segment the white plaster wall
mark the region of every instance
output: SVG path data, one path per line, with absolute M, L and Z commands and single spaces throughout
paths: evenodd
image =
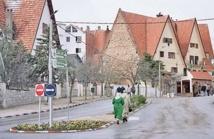
M 66 26 L 67 25 L 59 25 L 63 28 L 58 27 L 59 36 L 61 45 L 62 45 L 62 48 L 68 50 L 68 54 L 76 54 L 76 48 L 81 48 L 81 53 L 78 53 L 78 54 L 83 61 L 85 60 L 86 50 L 86 36 L 85 32 L 84 32 L 78 28 L 78 32 L 72 32 L 72 26 L 71 28 L 71 32 L 69 33 L 65 32 Z M 76 43 L 76 39 L 75 36 L 81 36 L 82 38 L 82 42 L 80 43 Z M 66 37 L 70 37 L 70 42 L 66 42 Z
M 42 23 L 46 23 L 49 27 L 50 23 L 50 14 L 49 9 L 47 4 L 47 0 L 45 3 L 45 4 L 41 19 L 40 21 L 38 30 L 36 36 L 33 46 L 33 49 L 31 53 L 33 55 L 35 55 L 35 53 L 34 49 L 36 49 L 36 45 L 38 45 L 38 40 L 37 42 L 36 38 L 41 38 L 42 33 L 43 35 L 42 30 L 43 32 L 42 27 Z
M 199 62 L 202 62 L 202 59 L 206 57 L 204 51 L 200 36 L 198 30 L 197 26 L 196 25 L 195 23 L 194 27 L 190 41 L 190 43 L 197 43 L 198 45 L 198 49 L 194 48 L 190 48 L 190 46 L 189 44 L 187 54 L 185 58 L 186 63 L 190 64 L 189 63 L 190 59 L 190 55 L 194 56 L 198 56 L 199 58 Z M 200 66 L 199 65 L 198 70 L 200 70 Z M 196 68 L 198 67 L 193 67 Z
M 183 70 L 185 67 L 184 61 L 183 60 L 182 55 L 180 51 L 179 46 L 172 28 L 171 23 L 166 23 L 166 25 L 165 27 L 159 43 L 155 54 L 154 57 L 155 60 L 159 60 L 159 53 L 160 51 L 164 51 L 164 57 L 160 57 L 160 60 L 164 63 L 165 67 L 165 71 L 166 69 L 169 73 L 171 71 L 171 67 L 177 67 L 178 69 L 178 74 L 184 75 L 183 74 Z M 172 38 L 172 45 L 171 43 L 169 47 L 167 43 L 163 43 L 163 39 L 164 37 L 168 38 Z M 168 59 L 168 52 L 174 52 L 175 54 L 175 59 Z

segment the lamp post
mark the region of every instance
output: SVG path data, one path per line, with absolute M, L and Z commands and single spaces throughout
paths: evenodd
M 49 34 L 49 58 L 48 63 L 49 77 L 49 84 L 52 84 L 52 70 L 51 55 L 52 41 L 52 19 L 50 19 L 50 23 Z M 49 96 L 49 125 L 50 129 L 52 127 L 53 117 L 52 113 L 53 109 L 52 100 L 52 96 Z
M 159 55 L 159 83 L 158 87 L 159 85 L 159 90 L 160 96 L 161 98 L 161 90 L 160 85 L 161 83 L 160 78 L 161 80 L 160 71 L 160 53 Z
M 52 84 L 52 65 L 51 58 L 52 60 L 51 55 L 52 41 L 53 37 L 52 39 L 53 25 L 51 17 L 58 11 L 54 11 L 54 13 L 50 15 L 50 20 L 49 35 L 49 55 L 48 64 L 49 78 L 48 83 L 51 84 Z M 49 96 L 49 126 L 51 129 L 53 120 L 53 116 L 52 112 L 53 114 L 53 109 L 52 100 L 53 100 L 52 96 Z
M 160 63 L 161 65 L 160 60 L 160 51 L 159 53 L 159 84 L 158 82 L 159 86 L 158 84 L 159 88 L 160 97 L 162 97 L 161 88 L 161 71 L 160 73 L 161 68 L 160 67 L 161 67 Z M 165 47 L 166 46 L 162 46 L 161 49 Z

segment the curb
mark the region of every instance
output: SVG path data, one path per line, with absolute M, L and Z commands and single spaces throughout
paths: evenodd
M 116 123 L 115 121 L 111 121 L 107 123 L 106 124 L 101 126 L 101 127 L 93 129 L 79 130 L 54 130 L 38 131 L 26 131 L 18 130 L 11 128 L 9 131 L 13 133 L 73 133 L 87 131 L 93 131 L 103 129 L 108 127 L 114 124 L 115 123 Z M 130 116 L 131 115 L 138 111 L 138 110 L 143 108 L 147 106 L 153 102 L 151 101 L 146 104 L 137 109 L 136 109 L 132 112 L 130 112 Z M 91 101 L 94 102 L 96 101 Z M 82 103 L 85 104 L 87 103 Z M 102 100 L 104 100 L 103 98 Z M 99 99 L 98 101 L 100 101 Z
M 109 122 L 106 124 L 101 126 L 101 127 L 93 129 L 79 130 L 53 130 L 39 131 L 26 131 L 18 130 L 11 128 L 9 131 L 13 133 L 73 133 L 87 131 L 91 131 L 100 130 L 108 127 L 114 124 L 114 122 L 112 121 L 110 122 Z
M 76 104 L 74 104 L 68 107 L 70 108 L 82 105 L 87 104 L 94 102 L 97 102 L 98 101 L 110 99 L 111 98 L 100 98 L 96 100 L 92 100 L 88 102 L 84 102 Z M 34 111 L 34 112 L 25 113 L 12 115 L 8 115 L 3 117 L 0 117 L 0 119 L 3 118 L 8 118 L 21 116 L 25 115 L 38 114 L 39 112 L 38 111 Z M 67 109 L 67 106 L 63 106 L 65 107 L 54 108 L 53 111 L 65 109 Z M 49 112 L 49 109 L 45 109 L 47 110 L 41 110 L 41 113 L 45 112 Z

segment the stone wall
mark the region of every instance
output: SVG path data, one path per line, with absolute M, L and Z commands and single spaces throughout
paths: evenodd
M 38 102 L 39 98 L 40 97 L 35 96 L 35 88 L 32 88 L 28 91 L 9 90 L 6 89 L 6 85 L 4 83 L 0 83 L 0 91 L 1 89 L 0 94 L 1 94 L 0 96 L 2 101 L 0 101 L 1 103 L 1 107 L 6 108 L 15 106 L 19 106 L 23 105 L 30 104 Z M 42 102 L 44 99 L 44 97 L 42 97 Z

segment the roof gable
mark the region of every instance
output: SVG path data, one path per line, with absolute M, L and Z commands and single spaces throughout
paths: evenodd
M 50 12 L 50 15 L 53 14 L 53 11 L 52 1 L 50 0 L 17 0 L 15 1 L 3 0 L 6 5 L 6 8 L 11 9 L 12 9 L 13 19 L 14 24 L 15 40 L 16 41 L 22 40 L 26 48 L 29 52 L 32 50 L 35 39 L 38 29 L 41 17 L 43 13 L 43 11 L 45 4 L 47 4 Z M 55 22 L 55 18 L 54 15 L 51 16 L 51 17 L 54 22 Z M 6 17 L 5 20 L 3 21 L 6 21 Z M 57 29 L 56 32 L 57 34 Z M 1 7 L 1 3 L 0 5 Z
M 150 17 L 142 15 L 122 11 L 122 14 L 124 18 L 130 29 L 131 35 L 132 35 L 137 46 L 138 51 L 142 54 L 145 52 L 149 53 L 152 55 L 154 54 L 161 36 L 166 22 L 168 17 L 169 16 L 164 16 L 153 18 L 155 17 Z
M 133 38 L 139 52 L 142 54 L 145 52 L 146 52 L 146 33 L 145 35 L 146 29 L 146 21 L 147 17 L 142 15 L 131 13 L 123 11 L 121 11 L 122 15 L 130 30 L 130 32 Z
M 148 22 L 147 27 L 147 32 L 146 30 L 147 38 L 146 42 L 147 44 L 147 53 L 152 54 L 150 55 L 154 55 L 155 52 L 159 43 L 161 37 L 168 18 L 168 16 L 160 16 L 162 17 L 153 18 L 149 18 L 147 22 Z
M 176 21 L 174 26 L 177 33 L 178 40 L 182 53 L 183 56 L 186 56 L 188 48 L 192 34 L 193 28 L 194 28 L 195 20 L 196 19 L 192 19 L 188 20 Z
M 205 52 L 208 53 L 209 53 L 209 58 L 211 58 L 209 59 L 214 58 L 213 49 L 212 50 L 212 45 L 210 37 L 209 28 L 208 30 L 208 25 L 206 24 L 198 24 L 198 26 L 200 34 L 204 48 Z

